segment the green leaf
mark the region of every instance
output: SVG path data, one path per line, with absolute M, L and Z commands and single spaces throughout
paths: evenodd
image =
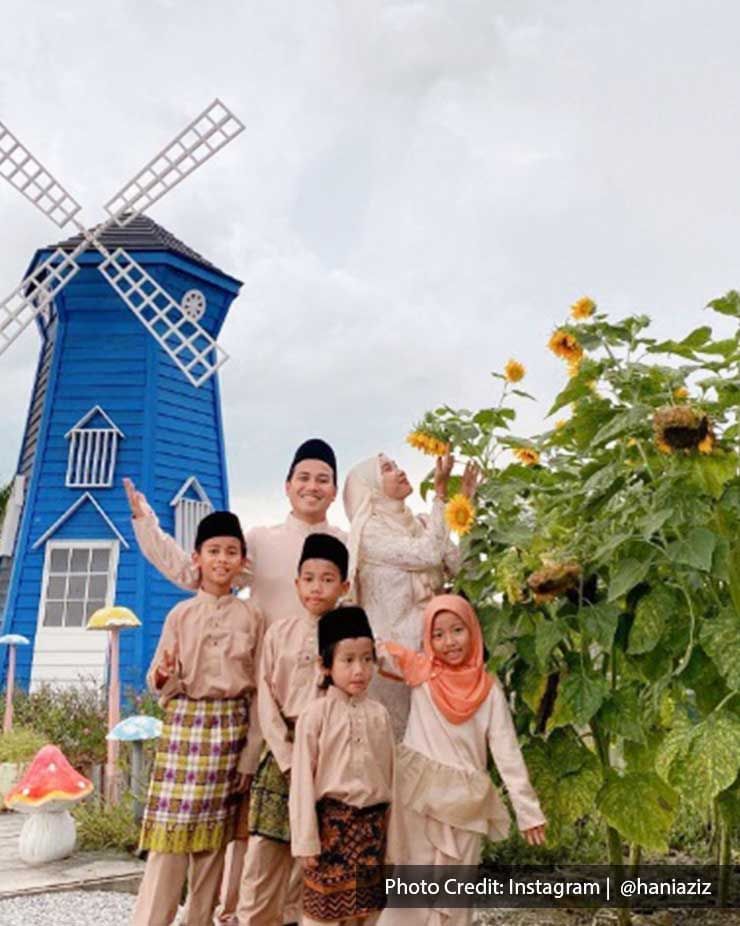
M 534 714 L 538 709 L 547 686 L 548 674 L 542 672 L 535 667 L 529 667 L 524 675 L 523 681 L 519 690 L 525 703 Z
M 553 621 L 542 618 L 538 623 L 535 630 L 535 651 L 538 662 L 542 668 L 546 667 L 549 655 L 553 649 L 565 635 L 566 631 L 566 626 L 564 621 L 560 620 Z
M 630 632 L 627 653 L 635 655 L 652 651 L 660 640 L 667 622 L 675 613 L 677 609 L 677 602 L 675 593 L 670 589 L 664 586 L 658 586 L 640 599 L 635 609 L 635 618 Z
M 548 820 L 548 837 L 557 841 L 562 825 L 573 824 L 592 810 L 596 796 L 602 784 L 600 765 L 597 756 L 588 749 L 572 731 L 557 730 L 546 740 L 535 739 L 525 745 L 522 750 L 531 779 Z
M 652 561 L 652 553 L 640 560 L 629 557 L 619 562 L 611 576 L 608 591 L 608 601 L 613 601 L 625 594 L 638 584 L 644 580 L 650 570 Z
M 736 317 L 740 317 L 740 293 L 734 290 L 730 290 L 725 296 L 713 300 L 708 303 L 708 307 L 721 314 Z
M 606 730 L 615 735 L 640 743 L 645 742 L 645 731 L 642 724 L 642 716 L 643 712 L 640 704 L 636 687 L 632 685 L 612 691 L 598 712 L 597 720 Z
M 649 409 L 645 406 L 637 405 L 616 414 L 597 432 L 592 441 L 594 448 L 626 432 L 631 432 L 640 427 L 649 415 Z
M 680 342 L 680 345 L 696 349 L 701 347 L 703 345 L 711 338 L 712 330 L 710 326 L 703 326 L 695 329 Z
M 716 795 L 733 784 L 740 768 L 740 719 L 725 710 L 711 715 L 687 733 L 688 746 L 679 750 L 669 767 L 668 779 L 690 802 L 699 807 L 706 807 Z
M 699 638 L 703 648 L 710 657 L 725 680 L 731 690 L 740 690 L 740 615 L 730 608 L 726 608 L 715 618 L 702 621 Z
M 571 724 L 579 727 L 586 725 L 599 709 L 608 691 L 608 684 L 605 679 L 600 676 L 589 676 L 582 672 L 577 671 L 569 674 L 561 680 L 553 713 L 548 723 L 548 731 Z
M 550 417 L 563 407 L 582 398 L 591 395 L 591 390 L 586 382 L 582 382 L 577 377 L 570 380 L 567 386 L 558 395 L 553 404 L 547 412 L 546 417 Z
M 656 532 L 660 530 L 663 526 L 674 514 L 674 509 L 670 508 L 665 508 L 657 511 L 650 512 L 646 514 L 641 523 L 642 534 L 645 539 L 650 539 Z
M 723 493 L 725 485 L 735 477 L 737 468 L 737 461 L 730 455 L 713 454 L 708 456 L 704 455 L 695 457 L 691 461 L 694 480 L 702 489 L 715 498 L 719 498 Z
M 713 553 L 718 539 L 716 534 L 704 527 L 695 527 L 689 531 L 686 537 L 669 544 L 666 551 L 670 559 L 678 565 L 684 565 L 707 572 L 711 571 Z
M 620 611 L 615 604 L 604 602 L 582 609 L 579 615 L 582 626 L 588 636 L 601 646 L 604 650 L 609 651 L 612 645 Z
M 635 843 L 647 849 L 662 852 L 668 852 L 668 837 L 678 806 L 678 794 L 654 773 L 627 773 L 621 777 L 611 770 L 606 781 L 597 798 L 597 807 L 608 823 L 618 831 L 624 840 Z

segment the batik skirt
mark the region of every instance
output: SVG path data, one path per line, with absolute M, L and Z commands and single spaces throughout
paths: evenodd
M 168 703 L 161 736 L 158 742 L 141 829 L 140 848 L 165 853 L 194 853 L 220 850 L 233 838 L 240 795 L 236 792 L 237 764 L 248 733 L 248 702 L 244 699 L 193 700 L 183 696 L 177 696 Z
M 253 780 L 250 793 L 248 829 L 250 834 L 263 836 L 284 843 L 290 843 L 289 809 L 289 779 L 281 770 L 272 752 L 266 749 L 262 754 L 258 768 Z
M 364 808 L 358 808 L 331 798 L 324 798 L 316 804 L 321 848 L 318 867 L 304 869 L 303 910 L 308 917 L 317 920 L 332 921 L 365 916 L 383 909 L 386 901 L 382 871 L 385 856 L 388 804 L 384 803 Z

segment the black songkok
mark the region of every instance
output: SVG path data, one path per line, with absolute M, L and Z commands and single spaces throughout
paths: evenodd
M 305 561 L 319 559 L 334 563 L 339 570 L 342 581 L 346 580 L 348 572 L 348 562 L 349 556 L 347 548 L 344 543 L 332 535 L 324 533 L 314 533 L 308 535 L 304 543 L 298 566 L 299 571 Z
M 322 651 L 344 639 L 368 637 L 374 639 L 366 613 L 361 607 L 353 606 L 341 606 L 327 612 L 320 617 L 318 624 L 318 640 L 319 650 Z
M 238 517 L 230 511 L 214 511 L 203 518 L 198 525 L 195 543 L 195 548 L 199 549 L 204 542 L 214 537 L 232 537 L 240 540 L 244 553 L 246 549 L 246 543 Z
M 330 445 L 321 439 L 317 438 L 313 438 L 306 441 L 301 444 L 296 451 L 288 473 L 287 480 L 290 480 L 297 465 L 304 460 L 318 460 L 327 464 L 332 470 L 335 486 L 337 483 L 337 469 L 335 453 Z

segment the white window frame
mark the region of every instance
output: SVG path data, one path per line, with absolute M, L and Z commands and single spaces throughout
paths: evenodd
M 213 504 L 195 476 L 191 476 L 183 484 L 169 504 L 175 509 L 175 538 L 180 547 L 189 553 L 194 549 L 197 528 L 200 521 L 214 510 Z M 195 499 L 185 497 L 190 490 L 199 497 Z
M 69 488 L 107 488 L 113 485 L 119 440 L 126 437 L 99 405 L 95 405 L 64 435 L 70 442 L 68 450 L 67 468 L 64 485 Z M 94 418 L 97 413 L 108 422 L 109 427 L 87 428 L 86 423 Z
M 106 549 L 110 551 L 108 563 L 107 586 L 104 607 L 109 607 L 114 603 L 120 547 L 119 540 L 92 540 L 81 539 L 77 540 L 49 540 L 45 546 L 45 554 L 38 613 L 37 618 L 37 633 L 41 632 L 45 633 L 54 632 L 66 633 L 85 630 L 88 617 L 84 618 L 82 625 L 68 626 L 64 624 L 58 625 L 45 625 L 44 620 L 46 609 L 48 584 L 51 576 L 50 568 L 52 551 L 63 549 L 84 549 L 89 550 Z

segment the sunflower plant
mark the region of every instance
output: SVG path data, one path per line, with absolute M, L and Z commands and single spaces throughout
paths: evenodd
M 476 521 L 463 540 L 464 562 L 457 586 L 475 602 L 484 627 L 493 667 L 515 697 L 517 725 L 525 740 L 525 757 L 550 822 L 550 837 L 556 841 L 562 827 L 596 811 L 605 824 L 610 864 L 621 865 L 627 843 L 634 852 L 666 853 L 671 828 L 681 801 L 709 809 L 718 824 L 719 860 L 730 862 L 729 832 L 740 802 L 740 420 L 740 338 L 715 339 L 710 325 L 696 328 L 682 339 L 659 341 L 650 336 L 650 318 L 638 314 L 614 322 L 589 299 L 550 336 L 549 349 L 564 361 L 570 376 L 551 402 L 548 417 L 561 415 L 551 429 L 527 438 L 513 435 L 516 398 L 532 398 L 506 380 L 498 404 L 477 411 L 441 407 L 422 419 L 459 457 L 476 462 L 485 475 L 476 500 Z M 740 294 L 731 292 L 708 306 L 714 311 L 740 320 Z

